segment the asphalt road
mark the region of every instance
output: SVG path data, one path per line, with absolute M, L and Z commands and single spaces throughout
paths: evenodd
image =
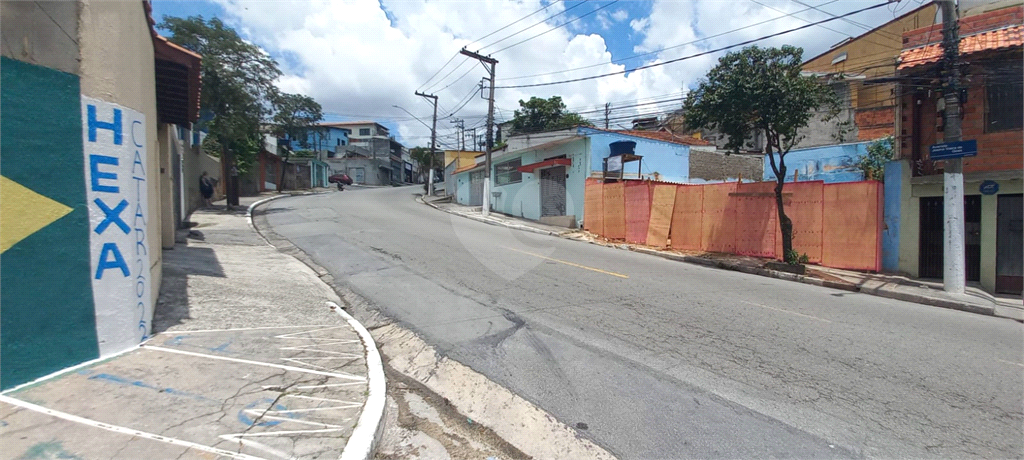
M 1016 458 L 1024 455 L 1024 327 L 1012 321 L 681 263 L 631 252 L 496 227 L 443 213 L 413 201 L 419 187 L 348 190 L 279 200 L 266 204 L 265 224 L 297 245 L 339 280 L 446 354 L 528 399 L 622 458 L 806 458 L 857 457 Z

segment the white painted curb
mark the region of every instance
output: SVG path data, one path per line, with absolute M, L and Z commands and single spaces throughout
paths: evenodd
M 253 203 L 247 208 L 246 213 L 247 222 L 252 229 L 256 230 L 252 219 L 252 215 L 255 208 L 267 202 L 282 198 L 292 196 L 290 195 L 283 194 L 281 195 L 277 195 L 266 198 Z
M 383 421 L 386 398 L 386 384 L 382 361 L 372 336 L 364 326 L 335 303 L 328 300 L 327 304 L 353 327 L 361 337 L 366 351 L 366 363 L 368 371 L 368 386 L 369 394 L 357 423 L 341 455 L 341 460 L 368 460 L 373 458 L 377 444 L 383 432 Z

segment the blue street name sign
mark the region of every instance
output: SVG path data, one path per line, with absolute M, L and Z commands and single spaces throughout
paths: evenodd
M 976 140 L 969 140 L 967 141 L 953 142 L 930 145 L 930 159 L 935 160 L 940 160 L 953 159 L 977 155 L 977 145 Z
M 979 189 L 980 193 L 984 195 L 993 195 L 999 192 L 999 185 L 997 182 L 990 180 L 986 180 L 980 184 Z

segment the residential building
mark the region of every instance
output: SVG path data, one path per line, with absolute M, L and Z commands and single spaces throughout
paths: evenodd
M 82 362 L 116 353 L 137 345 L 152 333 L 153 309 L 162 279 L 162 248 L 173 246 L 175 193 L 181 189 L 170 148 L 181 127 L 195 121 L 199 102 L 198 56 L 166 42 L 153 30 L 148 1 L 113 2 L 84 0 L 75 2 L 0 2 L 0 71 L 3 84 L 0 88 L 0 142 L 3 236 L 0 248 L 0 329 L 0 389 L 7 389 Z
M 1022 91 L 1024 32 L 1024 9 L 1019 1 L 1002 2 L 963 12 L 959 21 L 960 59 L 963 64 L 961 121 L 963 141 L 976 141 L 977 155 L 962 159 L 965 201 L 966 280 L 979 283 L 988 292 L 1021 293 L 1024 274 L 1022 223 L 1024 152 L 1022 125 L 1024 106 Z M 890 243 L 894 255 L 886 261 L 886 267 L 923 278 L 943 278 L 944 236 L 943 175 L 947 162 L 930 158 L 930 147 L 943 141 L 945 106 L 942 91 L 942 23 L 903 33 L 903 50 L 900 56 L 897 118 L 900 122 L 900 160 L 889 165 L 886 172 L 887 227 L 893 232 Z
M 760 179 L 762 172 L 761 156 L 726 155 L 716 151 L 710 143 L 687 136 L 677 136 L 666 131 L 608 130 L 585 127 L 571 129 L 510 136 L 502 150 L 492 151 L 493 211 L 568 227 L 578 227 L 583 223 L 585 183 L 588 179 L 647 180 L 682 183 L 697 183 L 735 181 L 741 177 Z M 462 205 L 481 206 L 485 171 L 484 156 L 480 155 L 471 163 L 454 171 L 455 200 Z
M 333 146 L 336 155 L 319 158 L 329 164 L 334 171 L 347 173 L 357 183 L 369 185 L 387 185 L 404 180 L 406 168 L 402 158 L 403 146 L 391 137 L 388 129 L 379 123 L 368 121 L 358 121 L 356 122 L 339 122 L 321 123 L 320 126 L 335 131 L 346 130 L 347 146 L 343 144 Z M 335 142 L 340 142 L 340 138 L 335 138 Z

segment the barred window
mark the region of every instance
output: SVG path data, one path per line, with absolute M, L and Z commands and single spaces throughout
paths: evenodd
M 1022 97 L 1022 86 L 1019 72 L 1016 78 L 1011 78 L 1008 74 L 989 77 L 986 83 L 985 132 L 996 132 L 1021 129 L 1024 112 L 1024 97 Z
M 521 165 L 521 158 L 517 158 L 506 162 L 495 164 L 495 181 L 496 185 L 504 185 L 522 182 L 522 173 L 518 169 Z

